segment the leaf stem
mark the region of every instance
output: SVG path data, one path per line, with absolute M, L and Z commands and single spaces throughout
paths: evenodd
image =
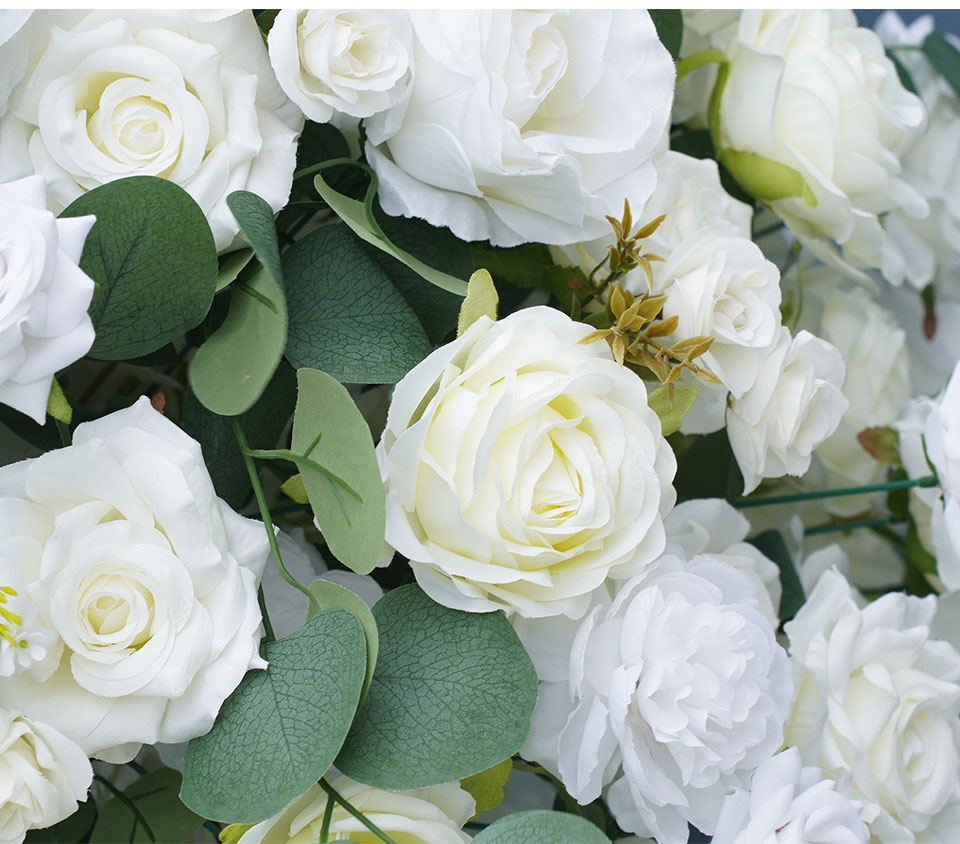
M 356 809 L 344 798 L 322 777 L 318 782 L 327 795 L 338 803 L 350 814 L 364 825 L 371 832 L 387 844 L 398 844 L 390 836 L 381 830 L 366 817 L 363 813 Z
M 288 572 L 282 560 L 273 524 L 263 490 L 248 444 L 238 417 L 232 417 L 231 422 L 235 437 L 239 445 L 264 525 L 274 560 L 281 575 L 289 584 L 306 595 L 314 612 L 319 612 L 320 606 L 315 596 L 302 584 Z
M 862 527 L 875 527 L 901 523 L 908 521 L 905 517 L 895 516 L 887 513 L 887 515 L 864 519 L 830 522 L 805 528 L 804 536 L 809 536 L 855 529 Z
M 56 419 L 56 426 L 63 446 L 66 447 L 70 446 L 72 442 L 72 436 L 69 428 L 63 421 Z
M 244 448 L 244 455 L 252 458 L 268 460 L 284 460 L 309 467 L 322 475 L 332 482 L 340 486 L 360 502 L 364 502 L 362 496 L 344 479 L 314 461 L 305 455 L 301 455 L 289 449 L 256 449 Z M 308 451 L 312 450 L 315 444 Z
M 145 831 L 151 842 L 156 842 L 156 837 L 151 827 L 133 801 L 107 779 L 98 773 L 94 773 L 94 778 L 99 782 L 119 800 L 135 817 L 137 821 L 143 826 Z
M 733 506 L 738 509 L 811 500 L 907 489 L 915 487 L 931 487 L 937 485 L 937 478 L 932 475 L 914 479 L 907 479 L 853 487 L 819 490 L 800 493 L 751 499 L 743 499 L 732 502 Z
M 677 62 L 676 67 L 676 79 L 678 82 L 689 73 L 703 65 L 713 63 L 718 63 L 722 64 L 728 61 L 726 56 L 721 50 L 714 48 L 709 48 L 698 51 L 683 59 Z
M 327 844 L 329 835 L 329 828 L 332 817 L 332 813 L 335 801 L 328 798 L 326 805 L 324 809 L 319 837 L 320 844 Z
M 262 586 L 258 587 L 258 600 L 265 632 L 264 640 L 266 644 L 276 640 L 275 635 L 266 605 L 265 598 Z

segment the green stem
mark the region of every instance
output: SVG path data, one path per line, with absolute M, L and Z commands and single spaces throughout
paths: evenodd
M 205 821 L 203 825 L 207 830 L 211 832 L 218 843 L 219 844 L 220 839 L 221 827 L 213 821 Z
M 310 603 L 311 608 L 314 613 L 320 610 L 319 603 L 314 595 L 302 584 L 288 572 L 282 560 L 273 524 L 265 497 L 248 444 L 238 417 L 232 417 L 231 421 L 235 437 L 239 445 L 264 525 L 274 560 L 281 575 L 289 584 L 306 595 Z
M 363 502 L 362 496 L 344 479 L 304 455 L 300 455 L 288 449 L 251 449 L 247 447 L 244 451 L 244 455 L 252 458 L 268 460 L 284 460 L 309 467 L 322 475 L 332 482 L 337 484 L 359 501 Z
M 329 829 L 332 816 L 333 808 L 335 804 L 334 800 L 328 798 L 323 814 L 319 838 L 320 844 L 327 844 L 329 836 Z
M 125 794 L 104 777 L 94 772 L 94 778 L 99 782 L 109 791 L 133 814 L 136 819 L 143 827 L 147 835 L 151 842 L 156 842 L 156 837 L 151 827 L 133 801 Z
M 677 62 L 676 67 L 676 81 L 680 81 L 686 75 L 696 69 L 706 64 L 715 63 L 723 64 L 728 62 L 726 55 L 719 49 L 712 48 L 698 51 L 683 59 Z
M 63 421 L 56 419 L 55 421 L 62 445 L 66 447 L 70 446 L 72 442 L 72 438 L 69 427 Z
M 728 61 L 723 61 L 719 66 L 716 80 L 708 103 L 708 128 L 715 152 L 719 153 L 721 149 L 720 110 L 722 98 L 730 72 L 730 66 Z
M 145 776 L 148 772 L 145 768 L 135 761 L 132 760 L 125 763 L 140 776 Z
M 863 527 L 875 527 L 906 522 L 907 518 L 889 515 L 855 520 L 831 522 L 805 528 L 804 535 L 809 536 L 845 531 Z
M 295 503 L 288 505 L 284 505 L 270 509 L 271 516 L 279 516 L 301 511 L 310 509 L 310 503 Z
M 265 631 L 265 635 L 264 640 L 266 644 L 276 640 L 275 634 L 272 625 L 265 602 L 265 597 L 261 586 L 258 590 L 258 601 L 261 612 L 262 619 Z
M 350 814 L 364 825 L 371 832 L 387 844 L 398 844 L 391 837 L 381 830 L 362 813 L 356 809 L 329 784 L 325 779 L 321 778 L 318 782 L 327 795 L 338 803 Z
M 732 502 L 734 507 L 739 509 L 811 500 L 907 489 L 915 487 L 931 487 L 937 485 L 937 478 L 931 475 L 915 479 L 907 479 L 854 487 L 821 490 L 777 496 L 772 496 L 755 499 L 743 499 L 739 501 Z

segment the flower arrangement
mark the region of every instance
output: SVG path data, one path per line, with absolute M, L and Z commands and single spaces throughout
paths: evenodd
M 851 11 L 390 11 L 281 9 L 257 11 L 0 11 L 0 842 L 124 842 L 519 844 L 858 842 L 946 844 L 960 840 L 960 207 L 960 42 L 925 17 L 907 25 L 893 12 L 864 29 Z

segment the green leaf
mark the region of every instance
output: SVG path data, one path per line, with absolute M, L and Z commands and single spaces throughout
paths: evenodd
M 473 840 L 473 844 L 610 844 L 610 839 L 597 827 L 585 819 L 569 813 L 543 810 L 535 810 L 511 814 L 496 821 L 479 833 Z
M 302 479 L 319 527 L 330 551 L 345 565 L 362 574 L 370 572 L 376 565 L 383 551 L 385 531 L 385 500 L 371 432 L 347 390 L 333 378 L 321 371 L 301 368 L 298 372 L 298 395 L 293 427 L 292 450 L 312 460 L 347 481 L 363 500 L 359 501 L 307 464 L 299 465 Z
M 237 190 L 228 195 L 227 204 L 238 223 L 244 236 L 251 245 L 257 258 L 263 267 L 267 269 L 279 285 L 284 284 L 276 230 L 272 208 L 267 202 L 257 195 L 249 191 Z
M 350 163 L 364 170 L 370 176 L 370 184 L 364 202 L 351 199 L 336 191 L 325 181 L 322 172 L 313 179 L 316 190 L 335 213 L 362 239 L 405 264 L 426 280 L 443 289 L 461 296 L 466 296 L 466 283 L 462 280 L 427 265 L 419 259 L 391 243 L 373 216 L 372 203 L 377 185 L 377 178 L 371 167 L 347 160 L 335 160 L 337 164 Z
M 195 354 L 189 368 L 190 385 L 200 402 L 212 412 L 225 416 L 241 415 L 258 400 L 270 381 L 283 355 L 287 329 L 287 309 L 283 290 L 267 269 L 261 269 L 248 280 L 234 282 L 231 288 L 230 310 L 225 321 L 206 341 Z
M 230 285 L 253 258 L 254 252 L 252 248 L 242 248 L 219 257 L 219 266 L 216 290 L 218 292 Z
M 807 207 L 816 207 L 817 200 L 800 172 L 775 160 L 754 152 L 724 148 L 719 151 L 718 160 L 734 177 L 742 188 L 753 197 L 764 202 L 770 202 L 787 198 L 801 198 Z
M 189 742 L 185 757 L 181 800 L 204 817 L 226 822 L 257 823 L 278 812 L 325 774 L 342 744 L 355 713 L 365 672 L 366 642 L 361 624 L 352 613 L 333 609 L 321 611 L 294 634 L 263 647 L 263 654 L 270 666 L 264 671 L 250 671 L 224 704 L 210 733 Z
M 59 448 L 62 444 L 58 430 L 54 420 L 48 416 L 43 426 L 38 425 L 33 419 L 6 405 L 0 403 L 0 423 L 12 433 L 30 445 L 42 451 L 47 451 Z
M 63 218 L 93 214 L 98 218 L 85 243 L 79 266 L 98 284 L 89 310 L 97 335 L 89 355 L 97 359 L 120 360 L 148 354 L 201 322 L 211 306 L 217 282 L 218 268 L 214 239 L 202 210 L 188 193 L 172 182 L 157 177 L 135 176 L 110 182 L 81 195 L 62 212 Z
M 927 35 L 922 45 L 922 50 L 931 64 L 952 88 L 959 97 L 960 95 L 960 51 L 940 33 L 935 31 Z
M 239 448 L 229 419 L 206 410 L 191 390 L 185 398 L 181 425 L 186 431 L 201 443 L 204 459 L 218 495 L 236 510 L 241 510 L 252 491 L 246 465 Z M 296 399 L 296 374 L 291 367 L 283 363 L 258 401 L 242 415 L 240 421 L 251 448 L 275 449 L 292 415 Z
M 309 500 L 302 477 L 299 473 L 292 476 L 282 483 L 280 488 L 282 493 L 297 503 L 302 504 L 306 504 Z
M 722 430 L 710 434 L 686 436 L 678 433 L 671 436 L 670 443 L 677 457 L 678 467 L 674 482 L 679 502 L 700 498 L 717 498 L 736 499 L 743 488 L 742 476 L 731 449 L 726 431 Z
M 62 422 L 67 425 L 71 424 L 73 412 L 72 408 L 56 378 L 52 380 L 50 393 L 48 399 L 47 414 L 56 420 Z
M 474 817 L 499 805 L 503 799 L 503 790 L 513 767 L 513 758 L 509 758 L 483 771 L 461 780 L 460 786 L 474 797 L 476 804 Z
M 79 804 L 79 808 L 74 814 L 54 825 L 46 828 L 29 830 L 24 840 L 24 844 L 75 844 L 79 841 L 83 841 L 93 826 L 97 818 L 97 808 L 94 800 L 88 798 L 85 802 Z
M 431 345 L 416 314 L 380 267 L 344 225 L 327 225 L 296 242 L 284 254 L 284 270 L 288 291 L 290 321 L 286 353 L 293 366 L 321 369 L 341 381 L 360 383 L 395 383 L 430 352 Z
M 163 768 L 147 773 L 123 791 L 124 795 L 137 809 L 148 824 L 153 835 L 152 840 L 136 815 L 121 799 L 114 797 L 101 807 L 91 838 L 91 844 L 131 844 L 145 842 L 180 842 L 188 839 L 203 824 L 203 819 L 181 803 L 178 795 L 182 778 L 180 772 L 169 768 Z
M 468 291 L 460 310 L 458 321 L 457 336 L 461 336 L 472 324 L 483 316 L 487 316 L 494 322 L 497 318 L 497 307 L 499 298 L 490 273 L 483 268 L 473 273 L 468 283 Z
M 352 613 L 361 623 L 366 639 L 366 673 L 360 695 L 360 703 L 365 698 L 375 669 L 379 650 L 379 637 L 376 622 L 370 609 L 364 601 L 351 590 L 330 581 L 318 578 L 308 588 L 317 600 L 319 609 L 341 609 Z M 312 603 L 308 609 L 307 620 L 313 617 L 315 613 Z
M 919 93 L 911 74 L 897 56 L 893 49 L 887 47 L 885 50 L 887 56 L 891 61 L 897 73 L 899 79 L 904 88 L 915 95 Z
M 905 552 L 908 564 L 924 575 L 937 573 L 937 560 L 923 545 L 912 520 L 907 529 Z
M 675 61 L 678 59 L 683 36 L 683 18 L 680 9 L 650 9 L 649 13 L 656 28 L 658 36 L 661 41 Z
M 667 436 L 679 430 L 686 412 L 691 408 L 694 403 L 698 392 L 696 387 L 683 385 L 674 385 L 674 396 L 670 397 L 670 385 L 662 385 L 652 391 L 648 397 L 648 403 L 660 419 L 663 436 Z
M 747 540 L 776 564 L 780 571 L 782 594 L 778 614 L 781 622 L 785 623 L 793 618 L 804 602 L 806 597 L 794 563 L 781 533 L 774 529 L 763 532 Z
M 537 695 L 537 678 L 531 662 L 503 612 L 484 614 L 462 612 L 437 605 L 413 583 L 389 591 L 372 610 L 380 632 L 380 654 L 370 689 L 335 765 L 343 772 L 360 781 L 382 788 L 402 790 L 451 782 L 477 773 L 516 753 L 526 740 Z
M 587 286 L 586 276 L 579 268 L 555 264 L 548 247 L 542 244 L 524 244 L 516 247 L 507 248 L 474 246 L 474 256 L 477 266 L 487 268 L 496 281 L 510 284 L 522 289 L 537 288 L 549 290 L 563 306 L 565 310 L 569 310 L 574 291 L 585 290 Z

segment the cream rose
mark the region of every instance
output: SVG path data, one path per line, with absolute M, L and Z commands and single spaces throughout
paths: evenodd
M 950 644 L 929 638 L 937 607 L 934 596 L 922 599 L 895 591 L 865 605 L 838 571 L 824 572 L 804 606 L 786 627 L 798 694 L 786 729 L 785 742 L 798 747 L 805 764 L 818 765 L 837 785 L 837 791 L 862 803 L 861 817 L 869 826 L 873 839 L 883 842 L 926 842 L 926 831 L 941 813 L 960 798 L 960 654 Z
M 726 415 L 729 440 L 744 478 L 744 494 L 751 492 L 764 477 L 778 477 L 785 474 L 802 475 L 810 465 L 812 451 L 835 431 L 848 404 L 841 390 L 845 373 L 843 360 L 835 347 L 806 331 L 801 331 L 793 338 L 785 326 L 763 362 L 755 383 L 743 396 L 730 402 Z
M 399 127 L 382 142 L 370 139 L 366 155 L 380 178 L 380 200 L 387 213 L 421 218 L 450 229 L 463 240 L 490 240 L 494 245 L 510 246 L 529 241 L 561 244 L 593 239 L 608 230 L 605 214 L 619 213 L 626 196 L 639 207 L 656 186 L 651 157 L 668 124 L 675 72 L 670 55 L 660 42 L 649 14 L 643 10 L 504 11 L 411 11 L 415 73 L 409 99 L 394 107 L 403 111 Z
M 268 35 L 269 57 L 280 86 L 290 99 L 300 107 L 306 117 L 317 122 L 328 122 L 337 113 L 355 118 L 375 118 L 365 124 L 369 137 L 377 144 L 393 133 L 376 116 L 392 108 L 408 94 L 413 75 L 413 49 L 409 19 L 406 12 L 314 9 L 284 9 L 279 11 Z M 403 115 L 399 109 L 393 119 L 397 124 Z
M 925 112 L 922 101 L 903 87 L 876 34 L 858 26 L 850 10 L 745 10 L 726 48 L 730 70 L 719 111 L 719 156 L 726 150 L 759 154 L 798 173 L 806 188 L 768 203 L 800 239 L 822 258 L 849 268 L 878 268 L 890 282 L 900 284 L 907 266 L 903 253 L 882 225 L 881 216 L 896 210 L 917 218 L 928 214 L 927 201 L 902 178 L 899 157 L 913 130 L 923 123 Z M 726 162 L 741 179 L 758 179 L 756 164 L 750 160 Z
M 663 516 L 674 504 L 675 457 L 660 432 L 660 421 L 648 406 L 644 383 L 634 373 L 616 364 L 606 343 L 579 344 L 591 329 L 546 306 L 523 309 L 496 323 L 483 316 L 455 341 L 432 353 L 397 384 L 378 452 L 387 498 L 387 542 L 409 558 L 420 586 L 440 604 L 469 611 L 504 610 L 526 616 L 566 615 L 577 618 L 587 610 L 590 593 L 608 577 L 625 578 L 640 572 L 664 550 Z
M 209 731 L 221 705 L 249 669 L 266 667 L 257 650 L 262 631 L 256 588 L 269 551 L 263 524 L 242 518 L 217 499 L 198 444 L 152 408 L 145 396 L 131 407 L 77 427 L 72 446 L 0 469 L 0 585 L 19 584 L 17 599 L 36 608 L 38 629 L 55 631 L 54 643 L 0 682 L 0 706 L 12 706 L 57 728 L 90 754 L 113 762 L 131 759 L 143 743 L 180 742 Z
M 77 810 L 78 802 L 84 800 L 92 779 L 92 768 L 84 752 L 75 744 L 49 725 L 31 720 L 10 710 L 0 708 L 0 844 L 20 844 L 28 830 L 46 828 L 68 817 Z
M 460 829 L 474 813 L 476 801 L 456 782 L 409 791 L 392 792 L 364 785 L 342 775 L 332 780 L 331 785 L 358 810 L 388 835 L 405 844 L 466 844 L 471 838 Z M 328 799 L 326 792 L 319 785 L 315 785 L 275 816 L 251 827 L 233 826 L 225 830 L 224 844 L 312 844 L 318 840 Z M 347 840 L 360 844 L 377 844 L 381 839 L 372 833 L 359 821 L 336 804 L 331 815 L 328 840 L 332 842 Z
M 686 561 L 669 550 L 651 570 L 621 585 L 613 595 L 598 589 L 595 606 L 579 625 L 567 619 L 515 619 L 515 626 L 542 680 L 529 738 L 521 753 L 556 774 L 573 797 L 585 805 L 606 791 L 606 801 L 621 828 L 640 835 L 650 835 L 663 844 L 686 844 L 689 822 L 708 835 L 715 826 L 726 793 L 745 784 L 745 778 L 781 746 L 783 724 L 793 695 L 788 658 L 775 640 L 773 629 L 757 608 L 755 588 L 740 571 L 706 554 Z
M 83 356 L 94 343 L 94 329 L 87 312 L 94 290 L 94 283 L 78 266 L 86 237 L 95 221 L 93 216 L 59 219 L 46 209 L 46 192 L 43 177 L 35 176 L 0 185 L 0 355 L 0 401 L 26 414 L 42 425 L 45 421 L 48 398 L 54 374 Z
M 936 471 L 942 492 L 947 533 L 954 552 L 960 557 L 960 362 L 958 362 L 943 392 L 927 417 L 924 427 L 924 441 L 929 459 Z
M 86 191 L 123 176 L 148 175 L 170 179 L 188 191 L 207 215 L 218 250 L 226 250 L 236 241 L 239 229 L 225 201 L 229 193 L 242 188 L 262 196 L 275 211 L 286 205 L 295 164 L 296 138 L 303 121 L 296 107 L 285 98 L 272 73 L 261 36 L 251 12 L 121 11 L 36 11 L 11 41 L 0 46 L 0 66 L 19 45 L 25 43 L 30 54 L 21 79 L 10 95 L 8 111 L 0 120 L 0 179 L 13 179 L 36 173 L 46 176 L 52 210 L 59 211 Z

